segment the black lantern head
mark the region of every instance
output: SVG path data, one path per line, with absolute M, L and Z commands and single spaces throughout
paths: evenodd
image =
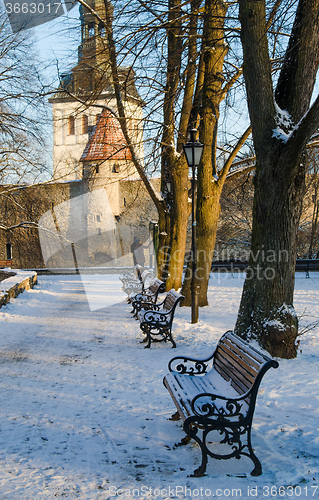
M 183 149 L 185 154 L 188 165 L 191 168 L 197 167 L 200 163 L 201 158 L 204 145 L 196 140 L 196 137 L 197 129 L 191 129 L 190 132 L 190 141 L 183 145 Z

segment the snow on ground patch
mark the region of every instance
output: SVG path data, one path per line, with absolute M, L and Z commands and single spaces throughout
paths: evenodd
M 0 500 L 70 499 L 97 500 L 133 498 L 145 499 L 164 498 L 252 498 L 255 490 L 259 498 L 271 497 L 283 485 L 286 489 L 286 496 L 305 498 L 319 498 L 319 491 L 314 488 L 319 482 L 319 380 L 318 369 L 319 341 L 318 328 L 301 336 L 300 352 L 296 360 L 281 360 L 279 369 L 267 372 L 260 389 L 253 425 L 252 439 L 253 447 L 263 466 L 263 475 L 257 478 L 249 476 L 254 464 L 249 460 L 217 461 L 209 460 L 206 476 L 199 479 L 188 477 L 200 463 L 201 454 L 197 444 L 174 448 L 184 435 L 180 423 L 167 420 L 174 411 L 173 403 L 162 383 L 170 357 L 182 354 L 205 357 L 225 331 L 234 327 L 244 276 L 214 276 L 210 283 L 209 306 L 200 309 L 200 322 L 195 325 L 190 324 L 190 308 L 177 308 L 173 330 L 177 348 L 172 350 L 170 344 L 157 344 L 145 351 L 138 323 L 130 316 L 130 306 L 125 302 L 91 311 L 80 276 L 39 276 L 37 287 L 24 293 L 0 310 L 1 327 L 0 346 Z M 310 322 L 319 317 L 319 276 L 313 272 L 308 280 L 301 272 L 296 279 L 296 308 L 299 315 L 304 313 L 302 321 Z M 114 275 L 104 277 L 111 292 Z

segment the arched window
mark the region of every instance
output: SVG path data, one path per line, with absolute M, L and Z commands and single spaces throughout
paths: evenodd
M 74 116 L 70 115 L 68 119 L 68 131 L 69 135 L 74 135 L 75 133 L 75 120 Z
M 88 132 L 88 116 L 86 115 L 82 115 L 81 123 L 82 127 L 81 126 L 82 130 L 82 134 L 87 134 Z

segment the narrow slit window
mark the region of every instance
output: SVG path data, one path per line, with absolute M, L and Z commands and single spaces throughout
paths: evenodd
M 68 131 L 69 135 L 74 135 L 75 133 L 75 120 L 74 116 L 69 116 L 68 121 Z
M 12 258 L 12 247 L 11 243 L 7 243 L 6 246 L 6 260 L 11 260 Z
M 82 134 L 87 134 L 88 132 L 88 116 L 86 115 L 82 115 Z

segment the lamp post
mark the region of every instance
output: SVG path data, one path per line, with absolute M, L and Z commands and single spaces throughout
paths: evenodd
M 195 175 L 196 167 L 199 166 L 204 145 L 196 140 L 197 129 L 190 129 L 190 141 L 183 145 L 183 149 L 187 160 L 188 167 L 192 169 L 192 181 L 191 185 L 192 191 L 192 249 L 191 247 L 192 254 L 192 267 L 191 290 L 191 323 L 198 323 L 198 287 L 196 283 L 197 257 L 196 252 L 196 214 L 195 191 L 195 186 L 196 182 Z

